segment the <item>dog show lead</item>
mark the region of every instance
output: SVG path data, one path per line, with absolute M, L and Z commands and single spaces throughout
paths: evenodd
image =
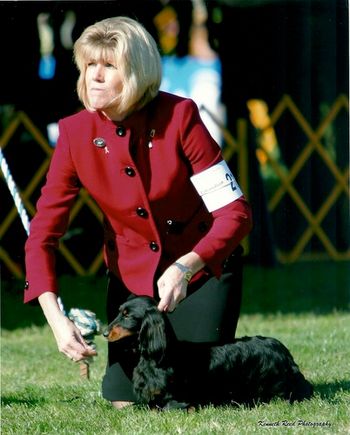
M 144 295 L 156 298 L 159 311 L 166 313 L 178 339 L 193 342 L 224 343 L 234 338 L 240 310 L 242 279 L 241 240 L 252 230 L 251 210 L 234 176 L 222 156 L 220 148 L 211 136 L 201 120 L 197 106 L 192 100 L 160 91 L 161 61 L 156 42 L 140 23 L 127 17 L 107 18 L 86 28 L 74 44 L 74 59 L 79 71 L 77 90 L 84 109 L 59 121 L 59 136 L 35 215 L 30 225 L 30 234 L 26 244 L 26 268 L 25 303 L 38 300 L 55 337 L 59 351 L 74 361 L 81 361 L 97 353 L 86 343 L 78 328 L 60 311 L 57 299 L 59 291 L 55 267 L 55 254 L 60 239 L 67 230 L 70 211 L 81 187 L 86 189 L 104 214 L 104 259 L 108 270 L 107 317 L 109 323 L 116 317 L 119 307 L 131 295 Z M 108 361 L 102 385 L 102 395 L 118 409 L 136 401 L 131 379 L 135 365 L 133 354 L 124 351 L 112 341 L 108 346 Z

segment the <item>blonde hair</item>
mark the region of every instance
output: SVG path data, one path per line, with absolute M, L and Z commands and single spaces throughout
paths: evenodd
M 161 61 L 157 45 L 153 38 L 139 22 L 126 17 L 115 17 L 103 20 L 86 28 L 74 45 L 74 59 L 80 73 L 77 85 L 77 90 L 79 98 L 86 108 L 92 112 L 87 95 L 85 79 L 87 63 L 92 59 L 107 61 L 111 59 L 120 71 L 123 78 L 123 88 L 118 99 L 118 112 L 127 113 L 131 108 L 140 109 L 157 95 L 161 80 Z

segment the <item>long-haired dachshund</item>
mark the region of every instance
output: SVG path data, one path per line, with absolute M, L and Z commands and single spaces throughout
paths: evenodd
M 111 342 L 122 340 L 118 345 L 134 346 L 138 361 L 134 369 L 132 379 L 134 390 L 139 402 L 163 409 L 176 408 L 184 408 L 201 405 L 245 404 L 250 406 L 260 402 L 268 402 L 275 396 L 292 402 L 310 398 L 313 392 L 313 387 L 303 376 L 288 349 L 277 339 L 258 336 L 239 338 L 228 344 L 218 345 L 178 341 L 166 315 L 158 310 L 156 301 L 149 297 L 141 296 L 129 300 L 121 305 L 118 316 L 109 326 L 104 335 Z M 127 341 L 124 337 L 130 337 Z

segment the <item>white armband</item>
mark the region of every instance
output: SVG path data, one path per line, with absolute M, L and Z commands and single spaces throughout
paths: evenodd
M 191 180 L 195 188 L 203 200 L 209 212 L 214 211 L 240 198 L 243 194 L 239 186 L 225 161 L 224 160 L 199 173 L 192 176 Z

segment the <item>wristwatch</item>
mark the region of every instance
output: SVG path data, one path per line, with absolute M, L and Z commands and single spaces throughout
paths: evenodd
M 184 273 L 184 278 L 188 283 L 191 281 L 193 274 L 190 269 L 189 267 L 185 266 L 180 263 L 176 262 L 172 263 L 181 270 L 180 271 Z

